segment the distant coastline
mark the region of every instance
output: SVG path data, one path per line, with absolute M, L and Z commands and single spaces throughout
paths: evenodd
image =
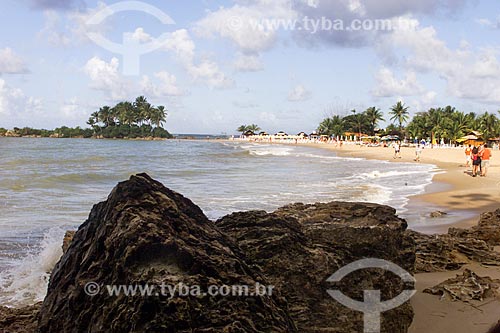
M 15 130 L 15 129 L 8 130 L 0 127 L 0 138 L 45 138 L 68 139 L 77 139 L 118 140 L 139 140 L 146 141 L 169 140 L 228 140 L 228 136 L 224 134 L 219 135 L 211 134 L 187 134 L 179 133 L 169 134 L 169 137 L 157 137 L 153 136 L 135 137 L 108 137 L 82 134 L 78 135 L 66 134 L 61 134 L 57 130 L 33 129 L 30 128 L 31 131 L 36 131 L 37 135 L 32 132 L 27 132 L 30 134 L 23 134 L 22 129 Z

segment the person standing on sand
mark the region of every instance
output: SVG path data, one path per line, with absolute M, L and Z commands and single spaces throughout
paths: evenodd
M 481 161 L 481 177 L 485 177 L 489 166 L 489 162 L 491 155 L 492 157 L 491 151 L 488 147 L 487 144 L 484 144 L 484 148 L 483 149 L 479 154 Z
M 477 176 L 478 170 L 480 166 L 481 162 L 480 156 L 478 154 L 478 147 L 474 147 L 471 152 L 472 156 L 472 176 L 475 177 Z
M 420 145 L 421 144 L 417 144 L 415 151 L 415 153 L 416 157 L 415 157 L 414 161 L 420 162 L 421 152 L 422 154 L 422 149 Z
M 466 167 L 470 167 L 471 165 L 471 153 L 472 149 L 470 143 L 469 146 L 465 149 L 466 161 Z
M 397 142 L 395 142 L 393 148 L 394 146 L 394 157 L 392 158 L 396 159 L 397 157 L 400 158 L 401 158 L 400 147 L 399 143 Z
M 481 157 L 484 149 L 484 145 L 482 143 L 478 148 L 478 155 L 481 161 Z M 482 165 L 480 162 L 479 167 L 479 174 L 482 174 Z

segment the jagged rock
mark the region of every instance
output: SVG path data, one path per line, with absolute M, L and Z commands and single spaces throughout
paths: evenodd
M 442 217 L 447 215 L 447 213 L 446 212 L 438 211 L 434 211 L 436 212 L 431 212 L 430 215 L 431 218 L 437 218 Z
M 425 293 L 429 293 L 435 295 L 439 295 L 443 298 L 447 298 L 453 301 L 469 302 L 473 300 L 482 301 L 488 298 L 492 298 L 498 296 L 498 289 L 500 286 L 500 280 L 491 279 L 490 277 L 481 277 L 469 269 L 465 269 L 462 274 L 457 274 L 456 278 L 449 279 L 431 288 L 427 288 L 422 291 Z
M 63 239 L 62 250 L 63 248 L 63 253 L 66 253 L 72 240 L 74 236 L 76 231 L 73 231 L 69 230 L 67 231 L 66 231 Z
M 493 212 L 488 212 L 480 214 L 480 219 L 477 226 L 474 226 L 468 229 L 450 228 L 448 233 L 453 236 L 462 238 L 482 240 L 486 242 L 492 246 L 496 246 L 500 245 L 500 209 L 498 209 Z
M 295 327 L 288 314 L 286 301 L 276 292 L 262 297 L 230 297 L 202 295 L 193 297 L 173 297 L 153 294 L 148 297 L 119 295 L 110 297 L 104 285 L 171 285 L 200 286 L 202 291 L 207 291 L 209 285 L 254 285 L 258 282 L 264 285 L 269 284 L 262 276 L 246 264 L 244 255 L 238 247 L 218 230 L 196 205 L 179 194 L 168 189 L 145 174 L 140 174 L 118 184 L 106 201 L 94 206 L 87 221 L 78 229 L 67 251 L 53 270 L 46 297 L 41 308 L 38 331 L 45 332 L 295 332 Z M 90 282 L 97 282 L 102 290 L 92 297 L 85 293 L 84 286 Z
M 17 333 L 22 333 L 35 332 L 37 325 L 37 316 L 42 302 L 29 306 L 21 308 L 11 308 L 0 306 L 0 332 Z
M 389 207 L 375 204 L 336 202 L 310 205 L 296 204 L 285 206 L 272 213 L 256 211 L 234 213 L 224 217 L 216 222 L 217 226 L 232 237 L 246 253 L 252 264 L 261 270 L 267 279 L 280 290 L 288 301 L 291 315 L 296 322 L 300 332 L 363 332 L 362 314 L 347 308 L 334 300 L 325 291 L 329 289 L 338 289 L 353 298 L 363 300 L 363 290 L 370 289 L 382 290 L 383 299 L 390 299 L 398 295 L 404 289 L 410 289 L 403 286 L 399 277 L 377 269 L 360 270 L 350 274 L 344 281 L 333 286 L 326 282 L 327 278 L 343 266 L 362 258 L 378 258 L 392 261 L 408 271 L 413 271 L 415 257 L 413 240 L 405 234 L 406 222 L 395 215 L 395 210 Z M 412 320 L 413 314 L 411 306 L 407 303 L 400 307 L 382 314 L 382 332 L 406 332 Z
M 426 235 L 413 231 L 406 231 L 415 240 L 416 246 L 416 272 L 431 272 L 451 270 L 457 270 L 469 263 L 476 262 L 486 265 L 500 266 L 500 253 L 493 248 L 494 245 L 500 245 L 500 210 L 482 214 L 478 225 L 468 229 L 450 228 L 447 234 Z

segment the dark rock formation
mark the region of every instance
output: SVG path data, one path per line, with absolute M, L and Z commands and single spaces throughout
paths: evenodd
M 448 233 L 453 236 L 461 238 L 481 240 L 485 241 L 488 245 L 492 246 L 496 246 L 500 245 L 500 209 L 495 210 L 497 211 L 483 213 L 480 215 L 480 219 L 477 226 L 474 226 L 469 229 L 450 228 Z
M 456 278 L 449 279 L 431 288 L 427 288 L 422 291 L 425 293 L 429 293 L 435 295 L 439 295 L 443 298 L 447 298 L 453 301 L 458 301 L 469 302 L 473 300 L 482 301 L 489 298 L 495 298 L 498 294 L 498 289 L 500 286 L 500 280 L 495 280 L 488 277 L 481 277 L 469 269 L 467 269 L 461 274 L 457 274 Z
M 69 230 L 67 231 L 66 231 L 64 236 L 63 241 L 62 247 L 63 253 L 66 253 L 73 238 L 76 232 L 74 231 Z
M 431 218 L 437 218 L 442 217 L 447 215 L 447 213 L 446 212 L 438 211 L 433 211 L 435 212 L 431 212 L 430 215 Z
M 41 302 L 34 305 L 21 308 L 11 308 L 0 306 L 0 332 L 11 333 L 24 333 L 35 332 L 37 325 L 37 318 L 41 304 Z
M 106 201 L 94 206 L 87 221 L 78 229 L 68 249 L 54 269 L 49 283 L 48 292 L 40 312 L 38 332 L 295 332 L 295 327 L 287 312 L 286 302 L 276 291 L 272 296 L 252 297 L 229 297 L 202 295 L 191 297 L 172 297 L 157 289 L 149 297 L 119 295 L 110 297 L 104 285 L 170 285 L 199 286 L 204 293 L 210 285 L 254 285 L 258 282 L 267 286 L 267 281 L 246 264 L 244 254 L 206 218 L 200 209 L 189 200 L 165 187 L 144 174 L 139 174 L 116 186 Z M 84 288 L 88 282 L 95 282 L 101 286 L 101 291 L 94 296 L 86 295 Z
M 414 242 L 404 232 L 406 228 L 406 222 L 395 215 L 395 209 L 382 205 L 339 202 L 312 205 L 296 204 L 285 206 L 272 213 L 257 211 L 234 213 L 223 218 L 216 222 L 217 226 L 232 237 L 246 253 L 251 263 L 263 272 L 265 276 L 282 294 L 288 300 L 291 316 L 296 322 L 300 332 L 363 332 L 362 314 L 349 309 L 333 300 L 325 291 L 329 289 L 338 289 L 353 298 L 363 300 L 363 290 L 370 289 L 382 290 L 383 299 L 390 299 L 398 295 L 405 288 L 401 283 L 400 278 L 378 269 L 367 269 L 354 272 L 334 287 L 326 282 L 329 276 L 345 265 L 363 258 L 378 258 L 392 261 L 408 271 L 413 271 L 415 257 Z M 410 305 L 406 304 L 398 308 L 382 314 L 382 332 L 406 332 L 412 320 L 413 313 Z
M 500 209 L 494 212 L 482 213 L 478 225 L 468 229 L 450 228 L 447 234 L 427 235 L 412 231 L 407 231 L 410 236 L 415 240 L 416 246 L 416 272 L 431 272 L 451 270 L 458 270 L 466 264 L 477 262 L 486 265 L 491 265 L 500 266 L 500 253 L 496 251 L 493 246 L 500 245 Z

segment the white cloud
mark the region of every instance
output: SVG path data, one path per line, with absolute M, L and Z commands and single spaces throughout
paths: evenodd
M 303 101 L 309 99 L 313 94 L 302 85 L 300 84 L 296 86 L 289 92 L 288 97 L 288 101 L 295 102 Z
M 276 115 L 272 113 L 266 112 L 261 112 L 259 115 L 259 120 L 264 122 L 267 123 L 275 123 L 277 119 Z
M 38 36 L 41 38 L 45 38 L 51 45 L 60 46 L 66 46 L 70 45 L 71 41 L 71 36 L 65 32 L 58 30 L 61 20 L 61 16 L 56 12 L 52 10 L 44 10 L 45 23 L 43 28 L 39 31 Z
M 8 74 L 25 73 L 28 71 L 26 66 L 23 60 L 9 48 L 0 49 L 0 74 Z
M 81 121 L 82 119 L 86 119 L 89 115 L 88 105 L 82 105 L 75 96 L 71 99 L 64 101 L 60 107 L 60 113 L 61 117 L 67 121 Z
M 414 95 L 419 95 L 423 93 L 423 88 L 417 81 L 416 73 L 412 71 L 407 72 L 404 79 L 398 80 L 390 69 L 383 67 L 376 73 L 375 78 L 375 87 L 372 93 L 374 96 L 381 97 L 407 96 Z
M 103 2 L 98 2 L 97 7 L 92 9 L 87 8 L 83 9 L 69 11 L 64 13 L 60 13 L 54 10 L 50 9 L 44 11 L 45 22 L 43 27 L 38 33 L 38 38 L 45 38 L 51 45 L 67 47 L 68 46 L 79 46 L 84 42 L 89 42 L 90 40 L 87 35 L 88 32 L 94 32 L 103 34 L 108 28 L 105 20 L 102 24 L 92 25 L 88 25 L 87 22 L 93 15 L 107 7 L 107 4 Z
M 260 71 L 264 69 L 264 66 L 259 56 L 255 55 L 248 55 L 240 54 L 235 61 L 233 65 L 234 67 L 237 71 L 246 72 L 251 72 Z
M 195 81 L 202 82 L 213 88 L 225 88 L 233 86 L 234 82 L 233 80 L 229 78 L 221 71 L 216 63 L 208 59 L 203 59 L 197 63 L 195 59 L 195 43 L 191 38 L 188 31 L 183 28 L 172 33 L 170 38 L 164 43 L 164 48 L 175 53 L 180 62 L 189 74 Z
M 500 28 L 500 17 L 496 17 L 498 18 L 494 21 L 491 20 L 486 18 L 480 18 L 476 20 L 477 23 L 482 26 L 492 29 L 496 29 Z
M 101 90 L 108 94 L 112 100 L 119 100 L 127 98 L 129 88 L 129 84 L 120 74 L 118 70 L 119 68 L 119 60 L 114 57 L 108 63 L 98 57 L 93 57 L 87 61 L 84 67 L 84 72 L 88 75 L 91 80 L 91 87 L 97 90 Z
M 31 121 L 39 115 L 42 109 L 42 101 L 39 99 L 25 95 L 21 89 L 12 87 L 4 80 L 0 78 L 0 119 L 3 119 L 2 123 L 8 124 L 12 126 L 20 125 L 16 121 L 29 119 Z
M 142 27 L 138 27 L 134 32 L 130 34 L 132 40 L 136 41 L 140 43 L 146 43 L 152 41 L 152 36 L 147 33 L 146 33 Z
M 412 23 L 413 29 L 397 30 L 386 36 L 381 41 L 382 45 L 378 50 L 392 53 L 397 58 L 400 65 L 407 72 L 420 72 L 435 75 L 445 81 L 447 93 L 456 97 L 476 100 L 486 103 L 500 102 L 500 63 L 498 59 L 499 51 L 495 49 L 486 49 L 472 50 L 467 41 L 461 41 L 459 47 L 455 49 L 450 48 L 444 41 L 439 38 L 437 32 L 432 26 L 422 28 L 417 19 L 406 17 Z M 411 77 L 406 80 L 407 86 L 413 82 Z M 382 90 L 378 95 L 384 95 Z M 381 89 L 375 88 L 376 92 Z
M 259 52 L 271 48 L 275 43 L 277 36 L 277 29 L 267 29 L 263 20 L 270 19 L 292 19 L 296 17 L 296 13 L 291 9 L 290 0 L 277 0 L 273 1 L 265 0 L 256 0 L 254 1 L 248 1 L 245 5 L 237 4 L 231 7 L 227 8 L 222 7 L 216 11 L 208 13 L 205 18 L 197 22 L 195 26 L 195 32 L 200 36 L 209 38 L 217 35 L 230 40 L 241 50 L 245 52 Z
M 158 81 L 158 84 L 154 84 L 151 80 L 147 75 L 143 76 L 141 83 L 141 90 L 148 96 L 154 97 L 169 96 L 180 96 L 186 94 L 181 89 L 177 87 L 177 81 L 175 76 L 165 71 L 162 71 L 154 74 Z

